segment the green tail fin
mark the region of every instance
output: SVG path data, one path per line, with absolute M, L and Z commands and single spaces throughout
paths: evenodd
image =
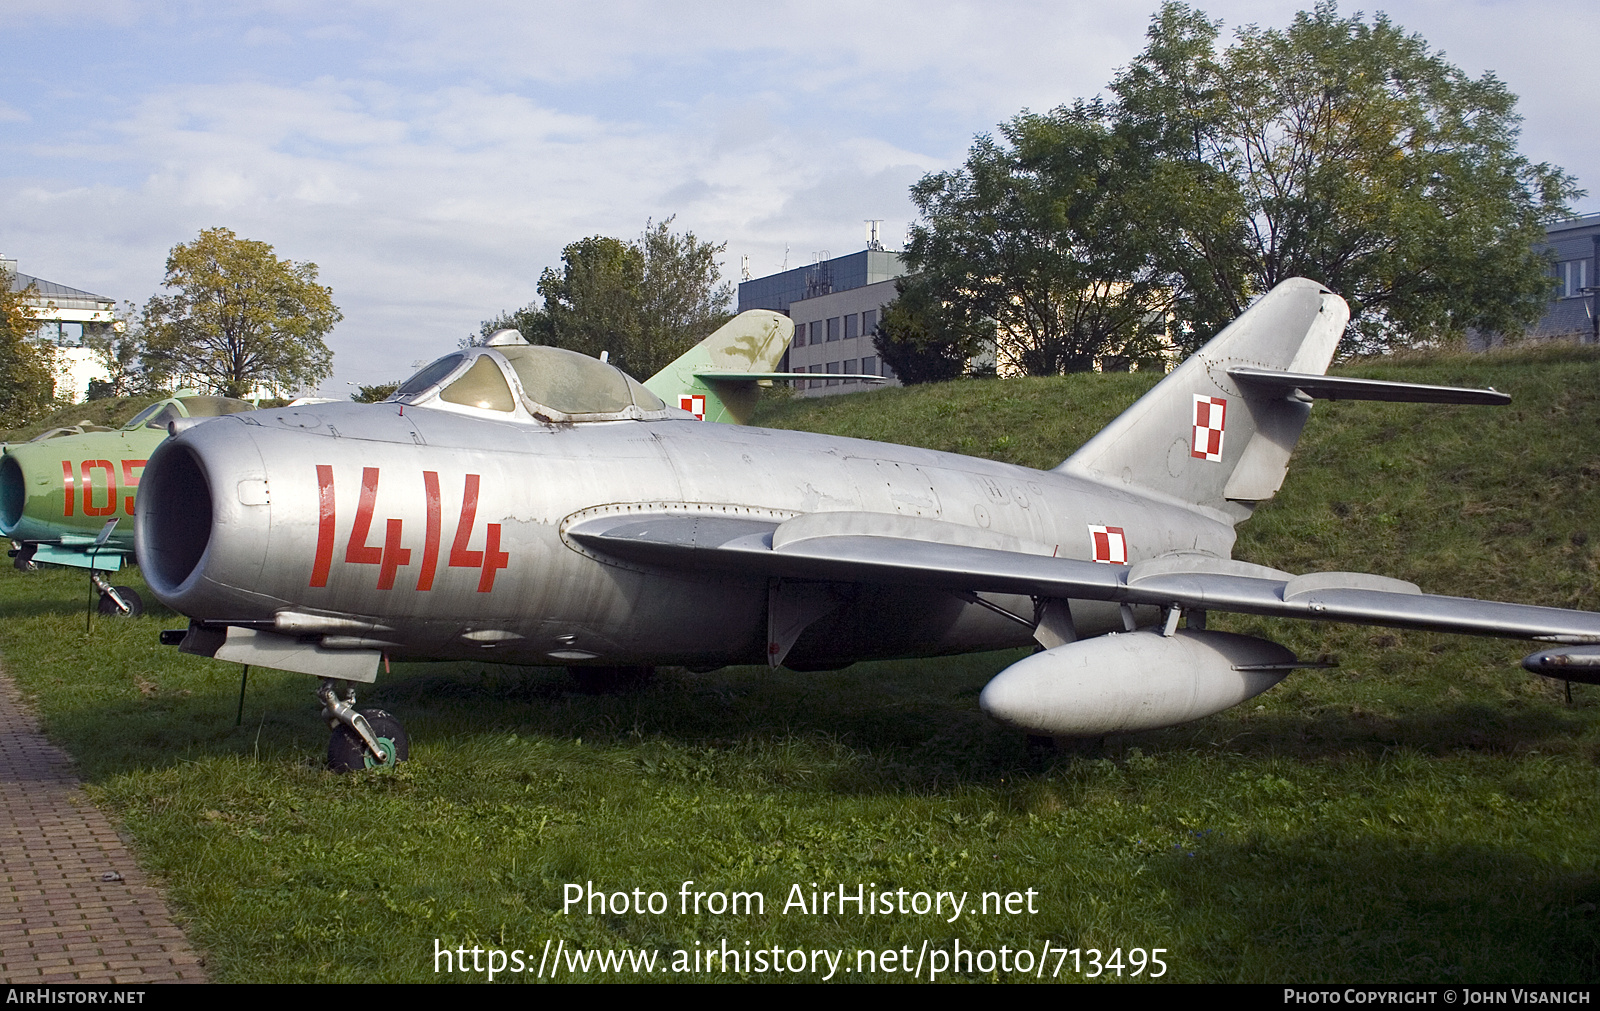
M 770 310 L 750 310 L 740 314 L 643 383 L 647 388 L 672 406 L 681 406 L 712 422 L 747 423 L 758 399 L 758 380 L 750 374 L 774 371 L 793 335 L 793 323 L 786 315 Z

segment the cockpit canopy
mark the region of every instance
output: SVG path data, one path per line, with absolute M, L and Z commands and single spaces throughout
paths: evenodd
M 428 365 L 401 386 L 390 399 L 403 403 L 451 410 L 459 408 L 560 422 L 568 422 L 681 417 L 682 412 L 670 408 L 642 385 L 616 367 L 577 352 L 548 346 L 512 344 L 468 349 L 444 357 Z
M 257 410 L 255 406 L 246 401 L 227 397 L 200 395 L 182 395 L 152 404 L 139 413 L 124 426 L 125 431 L 146 427 L 164 428 L 170 421 L 185 417 L 215 417 Z

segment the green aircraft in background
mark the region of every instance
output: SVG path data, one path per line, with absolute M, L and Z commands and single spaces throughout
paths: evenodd
M 109 586 L 97 573 L 118 570 L 133 554 L 133 523 L 137 487 L 146 461 L 157 446 L 169 436 L 169 424 L 177 419 L 214 417 L 256 409 L 247 401 L 185 392 L 148 406 L 119 430 L 85 426 L 52 430 L 27 443 L 6 445 L 0 459 L 0 534 L 12 539 L 14 566 L 24 570 L 46 563 L 91 569 L 104 613 L 138 613 L 141 607 L 137 594 L 126 588 Z M 107 532 L 112 519 L 120 521 Z
M 185 419 L 203 420 L 257 409 L 247 401 L 183 391 L 144 409 L 119 430 L 87 425 L 53 429 L 28 442 L 6 445 L 0 453 L 0 535 L 12 539 L 14 566 L 27 571 L 42 563 L 87 568 L 100 595 L 101 614 L 139 614 L 143 603 L 131 588 L 110 585 L 99 573 L 115 571 L 134 559 L 134 518 L 139 480 L 149 455 L 174 431 L 189 427 Z M 746 424 L 759 397 L 758 385 L 769 385 L 774 378 L 798 378 L 804 375 L 772 372 L 793 337 L 793 322 L 779 312 L 753 309 L 738 315 L 643 384 L 652 394 L 707 421 Z M 499 331 L 488 342 L 522 342 L 516 331 Z
M 786 315 L 770 310 L 750 310 L 740 314 L 642 385 L 665 401 L 708 421 L 747 424 L 759 398 L 759 387 L 768 386 L 775 380 L 799 379 L 858 380 L 870 383 L 884 383 L 883 377 L 860 374 L 829 374 L 824 377 L 812 374 L 774 371 L 793 338 L 794 324 Z

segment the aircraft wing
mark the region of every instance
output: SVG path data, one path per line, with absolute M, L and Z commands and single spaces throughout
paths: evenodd
M 848 512 L 806 514 L 784 522 L 717 515 L 665 512 L 594 517 L 567 524 L 563 536 L 585 549 L 630 562 L 771 577 L 932 586 L 954 590 L 1016 593 L 1048 598 L 1076 598 L 1448 632 L 1571 643 L 1600 643 L 1600 613 L 1427 594 L 1401 580 L 1361 573 L 1325 572 L 1296 575 L 1253 564 L 1198 554 L 1174 554 L 1124 566 L 1053 557 L 1041 546 L 933 520 Z

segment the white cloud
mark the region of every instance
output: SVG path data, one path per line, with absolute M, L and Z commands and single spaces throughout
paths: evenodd
M 727 245 L 728 275 L 747 254 L 756 273 L 860 247 L 867 218 L 885 218 L 884 237 L 896 246 L 913 211 L 906 190 L 922 173 L 957 164 L 974 136 L 1025 107 L 1041 110 L 1095 93 L 1142 48 L 1150 6 L 1036 2 L 990 3 L 811 0 L 760 5 L 562 4 L 276 0 L 179 6 L 102 2 L 38 5 L 16 13 L 17 50 L 35 60 L 13 70 L 53 86 L 15 91 L 1 107 L 0 247 L 48 278 L 141 302 L 158 287 L 167 249 L 216 224 L 276 245 L 280 255 L 317 261 L 347 316 L 333 338 L 340 380 L 379 381 L 448 347 L 490 314 L 531 301 L 539 269 L 556 262 L 563 244 L 589 234 L 637 235 L 647 218 L 677 213 L 677 225 Z M 1474 75 L 1493 68 L 1523 100 L 1525 149 L 1593 181 L 1600 145 L 1581 124 L 1596 95 L 1587 77 L 1559 72 L 1568 56 L 1555 40 L 1594 36 L 1600 15 L 1567 2 L 1473 3 L 1408 0 L 1388 10 Z M 1229 24 L 1284 25 L 1303 3 L 1200 4 Z M 60 89 L 61 24 L 71 22 L 85 72 Z
M 93 286 L 75 272 L 47 276 L 140 300 L 154 290 L 166 248 L 216 224 L 276 245 L 279 255 L 318 262 L 347 317 L 333 338 L 341 380 L 373 381 L 395 372 L 395 362 L 431 357 L 498 311 L 529 302 L 539 269 L 557 261 L 561 245 L 588 234 L 637 235 L 648 217 L 677 213 L 677 226 L 711 238 L 770 257 L 778 241 L 765 234 L 772 223 L 803 244 L 842 220 L 853 238 L 867 202 L 903 202 L 916 156 L 868 139 L 838 145 L 826 171 L 797 163 L 787 142 L 736 113 L 716 139 L 562 113 L 518 95 L 455 85 L 419 95 L 370 84 L 323 79 L 298 88 L 257 84 L 172 88 L 145 98 L 96 142 L 51 148 L 54 155 L 145 166 L 143 184 L 130 188 L 33 185 L 4 197 L 5 242 L 13 248 L 54 248 L 59 261 L 75 262 L 103 239 L 93 222 L 117 216 L 146 224 L 138 254 Z M 830 209 L 815 180 L 825 176 L 839 197 Z M 807 194 L 805 215 L 793 213 L 794 193 Z M 901 167 L 886 187 L 885 164 Z

